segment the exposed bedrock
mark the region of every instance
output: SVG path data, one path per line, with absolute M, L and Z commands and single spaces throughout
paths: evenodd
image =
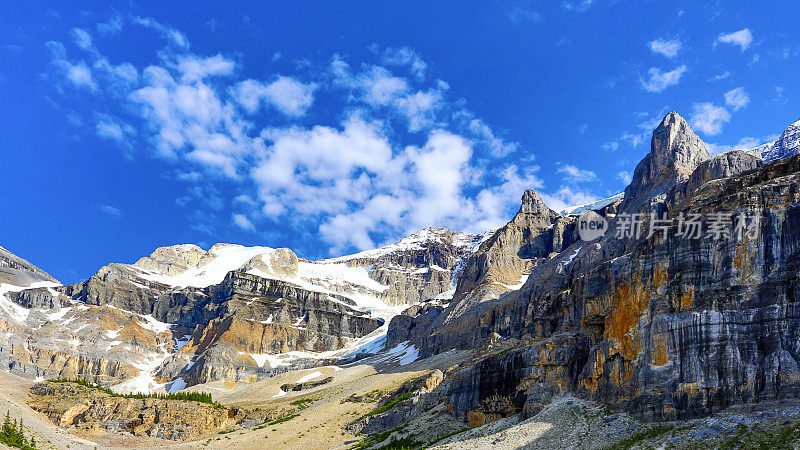
M 616 239 L 613 233 L 592 242 L 576 242 L 559 254 L 535 265 L 522 288 L 467 308 L 465 314 L 448 315 L 460 305 L 453 304 L 393 320 L 389 333 L 397 339 L 409 339 L 426 356 L 457 348 L 481 348 L 498 339 L 526 341 L 519 350 L 473 365 L 458 382 L 447 383 L 452 407 L 465 415 L 487 414 L 501 405 L 530 415 L 560 392 L 571 392 L 650 419 L 671 419 L 705 415 L 736 403 L 800 396 L 800 197 L 800 155 L 763 165 L 740 155 L 730 155 L 735 159 L 707 158 L 704 145 L 675 113 L 668 115 L 654 134 L 652 152 L 637 168 L 641 180 L 660 180 L 672 186 L 666 190 L 643 183 L 628 190 L 622 207 L 625 212 L 659 211 L 676 218 L 679 214 L 725 212 L 735 219 L 742 212 L 755 222 L 753 232 L 717 239 L 707 236 L 695 240 L 676 236 L 674 232 L 647 237 L 647 219 L 639 239 Z M 701 184 L 690 191 L 685 188 L 690 179 Z M 613 229 L 620 218 L 610 217 Z

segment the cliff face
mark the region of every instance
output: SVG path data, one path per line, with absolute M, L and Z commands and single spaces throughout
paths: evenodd
M 212 405 L 200 402 L 151 398 L 124 398 L 110 395 L 97 389 L 71 383 L 53 383 L 45 382 L 33 386 L 30 391 L 31 397 L 30 406 L 35 410 L 44 414 L 54 423 L 62 427 L 72 427 L 85 433 L 91 433 L 99 430 L 174 440 L 187 440 L 223 430 L 231 421 L 227 408 L 218 408 Z
M 398 310 L 393 305 L 420 301 L 452 289 L 454 273 L 478 236 L 431 227 L 386 247 L 336 259 L 315 262 L 300 259 L 291 250 L 216 244 L 208 252 L 192 244 L 162 247 L 131 265 L 113 263 L 103 267 L 88 280 L 63 287 L 42 271 L 11 254 L 0 253 L 6 271 L 18 284 L 0 292 L 2 306 L 15 314 L 8 318 L 0 311 L 0 327 L 9 330 L 6 341 L 0 341 L 0 361 L 17 373 L 38 377 L 79 376 L 118 386 L 120 390 L 178 389 L 187 385 L 222 379 L 250 381 L 296 367 L 321 364 L 330 352 L 342 351 L 379 328 Z M 288 360 L 278 355 L 294 352 Z
M 444 228 L 430 227 L 388 246 L 344 257 L 320 261 L 321 263 L 330 262 L 344 263 L 357 267 L 369 267 L 369 277 L 387 288 L 384 292 L 379 293 L 378 297 L 390 305 L 414 304 L 450 290 L 460 276 L 464 260 L 479 240 L 480 236 L 467 233 L 457 232 Z
M 19 286 L 27 286 L 35 282 L 39 282 L 43 281 L 50 282 L 56 282 L 58 281 L 44 271 L 0 246 L 0 283 L 9 284 Z
M 478 306 L 445 322 L 438 319 L 459 307 L 456 303 L 434 313 L 437 319 L 406 317 L 392 322 L 390 333 L 410 338 L 425 356 L 456 348 L 481 348 L 499 340 L 515 343 L 517 349 L 482 361 L 455 377 L 445 388 L 452 408 L 464 417 L 485 415 L 491 404 L 513 405 L 507 412 L 533 414 L 559 393 L 569 392 L 653 419 L 670 419 L 704 415 L 736 403 L 800 396 L 800 309 L 800 156 L 796 156 L 763 166 L 738 155 L 708 161 L 704 146 L 678 115 L 671 113 L 655 132 L 650 155 L 640 164 L 622 206 L 623 214 L 644 213 L 643 232 L 638 238 L 618 239 L 613 232 L 593 242 L 578 241 L 557 255 L 534 266 L 524 287 Z M 722 213 L 734 224 L 741 213 L 748 216 L 749 232 L 716 239 L 704 230 L 700 240 L 676 236 L 676 230 L 647 237 L 651 210 L 675 218 L 692 214 Z M 608 214 L 613 231 L 620 225 L 621 215 Z M 668 186 L 650 186 L 657 179 Z M 410 335 L 404 330 L 420 327 Z

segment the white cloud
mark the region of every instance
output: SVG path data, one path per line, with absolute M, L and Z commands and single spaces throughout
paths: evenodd
M 95 130 L 98 136 L 109 139 L 121 144 L 136 134 L 135 129 L 130 125 L 126 123 L 117 121 L 109 116 L 105 116 L 100 119 L 95 126 Z
M 593 0 L 581 0 L 577 1 L 564 1 L 563 5 L 565 9 L 572 10 L 579 12 L 585 12 L 591 7 Z
M 311 63 L 302 70 L 311 79 L 325 82 L 304 82 L 293 76 L 273 74 L 263 79 L 243 79 L 234 60 L 221 54 L 206 56 L 190 52 L 184 34 L 147 18 L 131 18 L 132 22 L 154 29 L 168 38 L 170 47 L 157 52 L 157 62 L 144 66 L 123 62 L 116 66 L 93 48 L 85 53 L 91 64 L 69 59 L 62 44 L 50 43 L 55 73 L 72 84 L 89 85 L 99 94 L 92 122 L 98 136 L 125 146 L 145 147 L 177 168 L 169 175 L 187 189 L 175 202 L 185 208 L 202 202 L 191 217 L 197 230 L 213 234 L 221 222 L 254 231 L 260 218 L 311 227 L 338 252 L 353 247 L 364 249 L 427 226 L 444 226 L 476 232 L 505 223 L 517 208 L 524 189 L 542 187 L 531 164 L 524 169 L 494 163 L 517 149 L 519 144 L 502 139 L 495 130 L 464 107 L 463 101 L 448 100 L 446 82 L 423 78 L 428 66 L 409 48 L 375 52 L 384 64 L 410 68 L 410 76 L 398 76 L 386 67 L 362 63 L 355 68 L 336 55 L 325 68 Z M 342 104 L 338 124 L 315 123 L 297 119 L 313 108 L 316 95 L 332 99 L 329 104 Z M 105 104 L 116 101 L 126 119 L 105 114 Z M 217 185 L 235 186 L 235 194 L 226 199 Z M 85 68 L 84 78 L 71 78 L 68 69 Z M 270 106 L 284 115 L 255 113 Z
M 693 128 L 707 135 L 712 136 L 721 133 L 723 125 L 731 120 L 730 113 L 723 107 L 715 105 L 709 102 L 694 103 L 690 121 Z
M 750 100 L 749 95 L 745 92 L 744 87 L 739 87 L 725 93 L 724 96 L 726 105 L 732 107 L 735 112 L 745 107 L 749 104 Z
M 77 46 L 82 49 L 87 50 L 91 49 L 93 45 L 91 35 L 86 30 L 78 28 L 74 28 L 70 31 Z
M 685 65 L 683 65 L 671 71 L 667 72 L 662 72 L 659 68 L 653 67 L 648 70 L 649 78 L 648 80 L 640 79 L 640 81 L 642 88 L 651 93 L 657 93 L 661 92 L 667 88 L 678 84 L 681 78 L 687 69 Z
M 573 188 L 567 186 L 563 186 L 556 192 L 552 194 L 541 194 L 541 197 L 550 208 L 556 211 L 562 210 L 569 207 L 591 203 L 600 199 L 600 198 L 590 193 L 573 190 Z
M 711 143 L 707 142 L 706 145 L 709 153 L 713 155 L 733 150 L 741 150 L 748 151 L 767 143 L 772 143 L 780 137 L 777 133 L 759 138 L 751 137 L 745 137 L 740 139 L 736 144 L 730 145 Z
M 387 48 L 383 53 L 381 61 L 383 65 L 398 66 L 408 66 L 412 73 L 419 79 L 424 79 L 427 68 L 427 63 L 424 62 L 414 50 L 405 46 L 397 49 Z
M 182 56 L 178 57 L 177 68 L 181 73 L 182 82 L 191 82 L 198 81 L 211 76 L 226 76 L 231 74 L 235 67 L 235 63 L 219 54 L 211 57 Z
M 726 34 L 721 34 L 715 42 L 715 46 L 718 43 L 726 43 L 740 46 L 741 50 L 744 51 L 749 47 L 753 40 L 753 36 L 749 28 L 746 28 L 732 33 Z
M 543 183 L 535 174 L 539 170 L 539 166 L 527 165 L 521 171 L 514 163 L 505 168 L 500 175 L 500 179 L 497 185 L 484 189 L 477 195 L 474 215 L 476 219 L 471 228 L 475 230 L 486 230 L 504 223 L 508 220 L 510 211 L 509 204 L 514 208 L 518 208 L 520 199 L 526 189 L 539 189 L 543 188 Z
M 109 205 L 100 205 L 100 207 L 101 211 L 110 216 L 116 218 L 121 216 L 121 210 L 113 206 Z
M 668 58 L 674 58 L 682 48 L 682 44 L 678 39 L 672 40 L 657 39 L 649 42 L 650 49 L 654 52 L 662 55 Z
M 629 185 L 632 180 L 632 173 L 628 171 L 622 171 L 617 173 L 617 178 L 621 181 L 626 185 Z
M 575 166 L 566 164 L 568 165 L 562 165 L 557 169 L 557 173 L 565 174 L 564 180 L 573 183 L 598 181 L 597 175 L 593 171 L 580 169 Z
M 74 62 L 67 60 L 66 50 L 64 46 L 58 42 L 50 41 L 45 44 L 51 55 L 51 62 L 64 77 L 74 86 L 80 88 L 87 88 L 91 90 L 96 90 L 97 86 L 92 75 L 92 71 L 83 60 Z
M 620 139 L 629 142 L 633 148 L 637 147 L 641 144 L 645 142 L 648 133 L 640 134 L 628 132 L 624 132 Z
M 311 106 L 314 99 L 314 91 L 318 86 L 313 83 L 305 84 L 290 77 L 280 76 L 274 81 L 266 84 L 252 79 L 239 83 L 236 88 L 236 98 L 239 104 L 248 112 L 252 114 L 258 111 L 262 102 L 271 105 L 287 116 L 296 117 L 303 116 Z
M 412 132 L 416 132 L 433 125 L 435 118 L 435 112 L 440 106 L 443 99 L 443 95 L 441 91 L 437 89 L 431 89 L 425 92 L 421 91 L 396 99 L 395 104 L 397 108 L 408 120 L 408 129 Z
M 515 7 L 507 12 L 508 17 L 514 24 L 518 24 L 527 21 L 535 23 L 542 20 L 542 15 L 536 11 L 531 9 L 527 9 L 519 7 Z
M 360 86 L 364 91 L 364 98 L 367 103 L 374 105 L 385 105 L 397 98 L 403 93 L 408 90 L 408 83 L 403 79 L 398 77 L 392 76 L 390 72 L 384 68 L 375 66 L 370 72 L 360 75 L 358 81 Z
M 116 15 L 111 17 L 108 21 L 96 24 L 97 31 L 104 34 L 115 34 L 120 32 L 123 27 L 123 23 L 122 18 L 118 15 Z
M 96 88 L 96 85 L 93 79 L 91 71 L 85 63 L 82 62 L 77 64 L 67 66 L 67 77 L 76 87 L 86 87 L 92 89 Z
M 723 73 L 716 75 L 709 80 L 711 81 L 717 81 L 728 78 L 732 74 L 728 71 L 723 72 Z
M 247 231 L 251 231 L 255 230 L 255 226 L 253 224 L 245 215 L 238 213 L 232 215 L 232 220 L 235 225 L 241 229 Z
M 611 141 L 602 145 L 602 149 L 606 151 L 615 151 L 619 148 L 619 143 L 616 141 Z
M 167 25 L 161 23 L 151 17 L 132 17 L 132 22 L 139 25 L 150 29 L 159 33 L 162 37 L 180 48 L 189 48 L 189 41 L 183 33 Z
M 481 138 L 488 147 L 492 155 L 499 158 L 507 155 L 517 150 L 519 144 L 515 142 L 511 142 L 498 138 L 487 124 L 479 119 L 467 114 L 469 116 L 468 129 L 477 136 Z

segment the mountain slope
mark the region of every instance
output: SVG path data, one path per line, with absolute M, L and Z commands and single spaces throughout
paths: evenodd
M 777 140 L 771 143 L 765 144 L 754 150 L 761 154 L 763 159 L 768 162 L 795 155 L 800 154 L 800 119 L 789 126 L 781 135 Z
M 576 241 L 560 253 L 536 264 L 522 287 L 499 297 L 463 308 L 456 301 L 442 311 L 420 312 L 416 317 L 397 316 L 390 326 L 389 335 L 407 336 L 424 357 L 454 348 L 488 350 L 502 344 L 503 353 L 483 358 L 454 375 L 438 395 L 460 417 L 479 423 L 522 412 L 528 418 L 558 395 L 567 392 L 651 419 L 673 419 L 702 415 L 739 402 L 800 396 L 800 354 L 792 343 L 799 340 L 800 320 L 795 312 L 800 302 L 800 225 L 800 155 L 762 165 L 757 157 L 745 153 L 709 158 L 703 144 L 680 116 L 671 112 L 654 132 L 650 154 L 640 163 L 618 214 L 608 215 L 613 229 L 620 225 L 621 214 L 643 214 L 643 234 L 620 240 L 612 232 L 593 242 Z M 695 213 L 755 214 L 754 236 L 733 234 L 730 239 L 682 239 L 672 230 L 669 236 L 648 236 L 649 211 L 664 212 L 673 218 Z M 454 299 L 469 298 L 457 289 Z
M 252 380 L 295 368 L 314 365 L 355 352 L 378 351 L 381 347 L 389 319 L 409 304 L 450 291 L 453 272 L 479 236 L 431 227 L 386 247 L 354 255 L 315 262 L 300 259 L 290 250 L 216 243 L 208 252 L 192 244 L 162 247 L 133 264 L 108 264 L 86 281 L 67 286 L 52 282 L 7 288 L 0 301 L 6 313 L 0 324 L 19 330 L 18 336 L 8 336 L 10 347 L 0 346 L 0 357 L 4 357 L 14 372 L 38 377 L 73 376 L 88 377 L 114 386 L 115 391 L 150 391 L 163 388 L 174 391 L 191 385 L 217 379 Z M 45 274 L 27 264 L 26 276 L 44 278 Z M 6 259 L 23 268 L 21 260 L 11 255 Z

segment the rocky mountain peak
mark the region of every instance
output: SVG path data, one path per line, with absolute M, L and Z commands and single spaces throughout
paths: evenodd
M 176 275 L 184 272 L 190 267 L 194 266 L 202 258 L 206 255 L 206 251 L 194 244 L 181 244 L 156 248 L 151 255 L 139 259 L 133 266 L 162 273 L 166 275 Z
M 520 213 L 539 215 L 546 217 L 559 216 L 556 212 L 549 208 L 537 192 L 529 189 L 523 193 Z
M 800 119 L 790 125 L 775 142 L 763 145 L 757 148 L 764 160 L 768 162 L 794 155 L 800 153 Z
M 657 128 L 653 132 L 650 151 L 635 169 L 632 181 L 625 191 L 623 209 L 638 208 L 646 205 L 652 200 L 662 196 L 677 184 L 688 180 L 699 164 L 709 158 L 709 154 L 704 143 L 692 130 L 686 120 L 674 111 L 666 115 Z
M 34 282 L 43 281 L 58 283 L 56 279 L 41 269 L 35 266 L 26 260 L 17 256 L 1 246 L 0 247 L 0 285 L 2 283 L 20 286 L 26 286 Z

